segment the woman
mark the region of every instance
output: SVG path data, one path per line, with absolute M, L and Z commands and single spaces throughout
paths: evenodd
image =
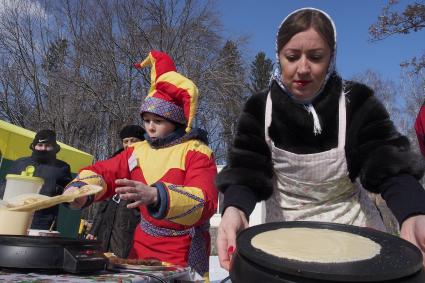
M 236 233 L 249 226 L 247 220 L 257 201 L 266 200 L 266 221 L 280 221 L 305 220 L 332 222 L 371 227 L 381 230 L 385 229 L 378 212 L 367 196 L 364 189 L 381 194 L 401 224 L 401 235 L 422 249 L 425 236 L 424 226 L 425 202 L 425 193 L 417 180 L 424 172 L 410 152 L 408 139 L 398 133 L 381 103 L 374 97 L 371 89 L 358 83 L 343 81 L 335 71 L 336 34 L 333 22 L 327 14 L 317 9 L 305 8 L 292 13 L 282 22 L 277 35 L 277 46 L 278 68 L 272 77 L 270 88 L 267 92 L 252 96 L 247 102 L 240 118 L 233 146 L 229 150 L 227 167 L 221 171 L 215 183 L 224 194 L 224 213 L 219 227 L 217 241 L 219 257 L 222 267 L 229 269 L 230 256 L 236 244 Z
M 217 191 L 214 185 L 214 180 L 217 171 L 212 151 L 206 144 L 205 133 L 198 129 L 192 129 L 191 125 L 196 111 L 198 92 L 194 83 L 177 72 L 172 59 L 165 53 L 152 50 L 147 59 L 137 66 L 142 67 L 152 64 L 154 68 L 151 72 L 152 83 L 150 91 L 140 110 L 146 132 L 146 141 L 136 143 L 116 156 L 108 160 L 98 162 L 82 170 L 74 181 L 69 184 L 65 193 L 77 189 L 85 184 L 103 185 L 104 191 L 95 196 L 95 200 L 106 199 L 117 193 L 121 199 L 131 201 L 127 208 L 139 208 L 141 219 L 134 236 L 133 246 L 130 256 L 143 259 L 152 258 L 178 265 L 189 266 L 201 276 L 208 277 L 208 262 L 210 249 L 209 220 L 217 208 Z M 71 205 L 80 208 L 91 204 L 90 198 L 79 198 Z

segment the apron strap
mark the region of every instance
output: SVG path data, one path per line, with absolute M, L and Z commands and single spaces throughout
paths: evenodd
M 265 128 L 264 126 L 265 132 L 265 139 L 267 143 L 270 147 L 271 139 L 269 135 L 269 128 L 271 124 L 272 116 L 272 108 L 271 93 L 269 92 L 267 96 L 265 112 Z
M 346 113 L 345 94 L 347 94 L 343 91 L 341 91 L 339 102 L 339 114 L 338 118 L 339 122 L 338 136 L 338 148 L 342 150 L 345 146 L 346 138 Z

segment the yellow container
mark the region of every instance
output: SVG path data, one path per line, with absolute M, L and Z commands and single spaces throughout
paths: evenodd
M 44 183 L 44 179 L 37 177 L 32 177 L 35 170 L 33 166 L 27 166 L 25 171 L 22 172 L 21 175 L 10 174 L 6 175 L 6 180 L 7 180 L 3 197 L 3 200 L 7 200 L 22 194 L 29 194 L 33 193 L 38 194 L 41 188 Z
M 32 212 L 23 212 L 9 211 L 5 208 L 0 208 L 0 234 L 13 235 L 27 235 L 30 224 L 34 213 Z
M 32 176 L 35 170 L 33 166 L 28 166 L 20 175 L 10 174 L 6 175 L 6 181 L 5 191 L 2 199 L 6 201 L 12 198 L 24 194 L 29 194 L 33 193 L 38 194 L 45 181 L 41 178 Z M 34 213 L 35 212 L 26 212 L 8 211 L 6 206 L 2 206 L 0 209 L 0 234 L 15 235 L 27 235 Z

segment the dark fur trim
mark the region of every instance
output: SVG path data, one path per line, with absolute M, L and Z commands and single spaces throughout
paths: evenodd
M 389 115 L 382 103 L 374 96 L 370 89 L 360 85 L 356 85 L 349 94 L 350 103 L 348 108 L 349 112 L 347 118 L 348 125 L 346 139 L 346 155 L 351 179 L 354 180 L 359 174 L 361 169 L 364 168 L 365 163 L 373 157 L 372 152 L 382 147 L 390 146 L 387 150 L 394 146 L 397 150 L 408 151 L 410 146 L 406 137 L 401 136 L 390 119 Z M 363 184 L 366 189 L 374 190 L 368 187 L 370 183 L 365 178 Z M 380 174 L 377 168 L 373 174 Z M 373 176 L 366 173 L 364 176 Z M 365 92 L 354 92 L 361 90 Z M 364 100 L 359 99 L 360 95 Z
M 240 148 L 247 151 L 251 151 L 255 154 L 261 154 L 270 157 L 271 155 L 270 150 L 266 143 L 265 144 L 265 139 L 264 135 L 256 135 L 253 133 L 249 133 L 249 123 L 241 122 L 239 127 L 239 135 L 236 136 L 234 140 L 234 148 Z M 251 127 L 255 127 L 252 122 Z M 246 121 L 250 121 L 247 118 Z M 262 128 L 261 131 L 265 131 Z
M 247 187 L 253 190 L 257 198 L 262 199 L 269 197 L 272 191 L 271 179 L 273 174 L 270 150 L 265 141 L 264 132 L 264 118 L 265 100 L 267 93 L 262 93 L 251 97 L 246 104 L 238 124 L 237 133 L 233 145 L 229 150 L 227 158 L 228 160 L 228 166 L 220 172 L 216 179 L 216 183 L 219 190 L 225 193 L 227 188 L 237 185 L 243 187 Z
M 389 117 L 388 113 L 380 101 L 373 95 L 373 91 L 365 85 L 353 82 L 345 82 L 344 87 L 344 92 L 346 96 L 347 121 L 346 142 L 345 147 L 349 173 L 352 181 L 360 176 L 362 183 L 366 189 L 375 192 L 381 192 L 384 188 L 383 184 L 391 178 L 404 173 L 412 175 L 419 179 L 423 173 L 423 169 L 411 153 L 408 140 L 397 131 Z M 272 184 L 273 170 L 270 151 L 265 141 L 264 130 L 264 121 L 267 92 L 250 97 L 245 106 L 239 122 L 233 146 L 229 151 L 227 168 L 220 173 L 217 178 L 217 187 L 224 193 L 229 187 L 231 192 L 239 192 L 244 195 L 244 190 L 249 191 L 251 196 L 245 198 L 238 203 L 238 198 L 232 198 L 232 205 L 243 208 L 245 212 L 249 213 L 253 196 L 260 200 L 268 198 L 272 193 Z M 274 82 L 271 86 L 271 98 L 273 103 L 272 114 L 272 123 L 269 129 L 269 133 L 275 145 L 284 150 L 299 154 L 306 154 L 322 152 L 336 147 L 338 143 L 338 104 L 343 85 L 340 79 L 335 73 L 328 82 L 323 93 L 312 102 L 318 114 L 322 128 L 322 134 L 315 136 L 313 132 L 313 123 L 311 115 L 301 105 L 294 103 L 290 97 Z M 402 213 L 409 213 L 408 209 Z M 386 192 L 389 196 L 392 192 Z
M 370 158 L 365 162 L 360 174 L 360 178 L 363 185 L 365 187 L 370 191 L 377 193 L 379 192 L 380 185 L 387 179 L 402 174 L 409 174 L 413 176 L 417 179 L 421 178 L 424 172 L 424 168 L 419 156 L 418 156 L 404 147 L 396 147 L 392 145 L 387 145 L 381 147 L 370 153 Z
M 323 94 L 317 97 L 313 104 L 319 117 L 322 128 L 322 134 L 318 135 L 314 135 L 313 128 L 313 117 L 306 111 L 302 105 L 297 104 L 275 84 L 272 87 L 272 97 L 273 105 L 272 124 L 270 128 L 270 135 L 277 147 L 279 147 L 294 153 L 314 153 L 330 149 L 337 145 L 338 101 L 341 91 L 342 85 L 341 80 L 338 76 L 334 75 L 329 81 L 328 85 L 326 86 Z

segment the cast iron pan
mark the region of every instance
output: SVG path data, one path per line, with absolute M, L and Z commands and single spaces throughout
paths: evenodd
M 243 231 L 237 236 L 237 251 L 241 256 L 246 258 L 254 264 L 259 265 L 260 268 L 269 270 L 270 274 L 279 273 L 287 274 L 305 278 L 343 282 L 376 282 L 396 279 L 406 277 L 420 271 L 422 267 L 422 255 L 419 249 L 412 244 L 398 237 L 372 229 L 348 225 L 318 222 L 300 221 L 294 221 L 292 222 L 280 222 L 268 223 L 254 226 Z M 250 240 L 259 233 L 282 228 L 298 227 L 317 229 L 327 229 L 348 232 L 366 237 L 376 242 L 381 245 L 381 252 L 376 256 L 367 260 L 356 261 L 348 263 L 322 263 L 306 262 L 276 257 L 253 247 Z

